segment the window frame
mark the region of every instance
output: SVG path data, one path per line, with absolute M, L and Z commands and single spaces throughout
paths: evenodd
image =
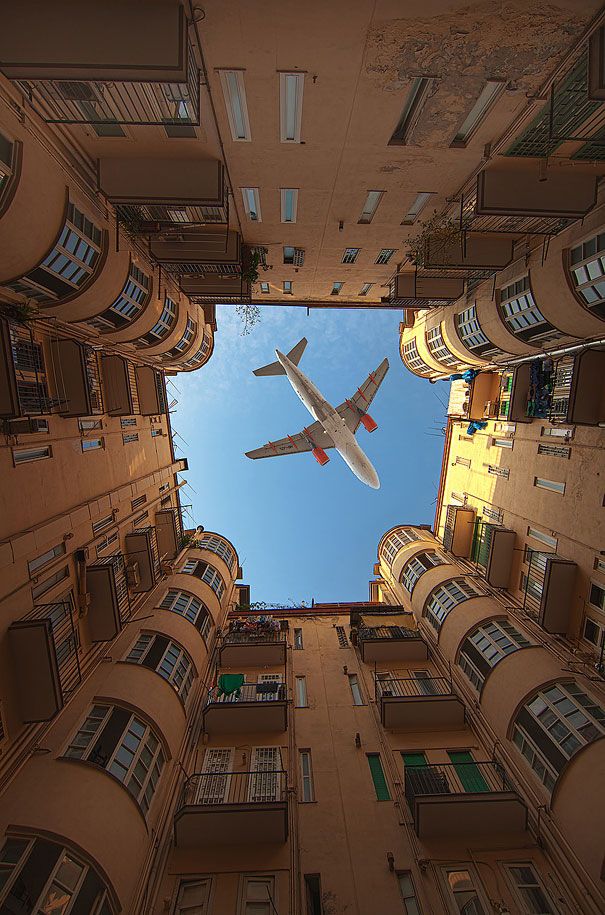
M 280 188 L 280 222 L 286 224 L 295 224 L 297 221 L 298 199 L 299 193 L 299 188 Z M 287 218 L 289 206 L 288 201 L 288 195 L 292 194 L 291 203 L 291 219 Z
M 205 603 L 196 595 L 180 588 L 169 588 L 158 604 L 158 608 L 169 612 L 173 612 L 187 620 L 195 627 L 206 642 L 214 623 L 213 617 Z
M 297 71 L 279 71 L 280 113 L 280 143 L 301 143 L 304 88 L 305 72 Z M 293 96 L 289 87 L 289 80 L 294 80 L 294 89 Z M 293 112 L 289 111 L 292 101 L 294 106 Z M 288 128 L 290 119 L 292 123 L 292 131 Z
M 300 792 L 299 803 L 316 803 L 316 798 L 315 793 L 311 749 L 309 748 L 299 748 L 298 752 L 299 764 L 300 788 Z M 305 774 L 305 758 L 307 763 L 308 770 Z
M 240 189 L 242 194 L 243 206 L 249 221 L 253 223 L 258 223 L 262 222 L 262 216 L 260 198 L 260 189 L 257 187 L 241 187 Z M 252 210 L 250 203 L 250 198 L 251 196 L 254 204 L 254 210 Z M 251 215 L 254 211 L 254 217 Z
M 490 113 L 505 89 L 506 80 L 498 79 L 487 79 L 474 103 L 459 127 L 450 144 L 450 148 L 466 148 Z
M 412 82 L 396 125 L 387 144 L 389 146 L 406 146 L 411 138 L 425 103 L 429 97 L 435 78 L 423 76 L 412 78 Z
M 295 678 L 294 703 L 294 708 L 307 708 L 309 707 L 307 690 L 306 675 L 296 675 Z
M 358 258 L 361 251 L 361 247 L 348 247 L 344 249 L 341 261 L 342 265 L 343 264 L 351 265 L 356 263 Z
M 451 611 L 468 600 L 483 596 L 482 592 L 477 589 L 472 581 L 466 576 L 456 576 L 440 584 L 430 592 L 424 603 L 422 614 L 432 626 L 435 631 L 439 634 L 444 623 Z M 458 599 L 458 594 L 451 593 L 455 590 L 462 596 Z M 475 593 L 465 593 L 465 589 L 472 591 Z M 464 587 L 459 586 L 462 581 Z
M 346 674 L 352 698 L 352 703 L 354 707 L 358 707 L 366 705 L 362 691 L 359 676 L 356 672 Z
M 251 142 L 251 133 L 244 79 L 245 69 L 233 68 L 223 68 L 218 70 L 229 128 L 231 133 L 231 139 L 235 142 Z M 236 100 L 239 106 L 239 111 L 237 111 L 233 101 Z M 241 118 L 241 130 L 237 125 Z
M 368 190 L 367 194 L 360 216 L 358 220 L 358 224 L 370 224 L 373 220 L 382 200 L 386 193 L 386 190 Z
M 193 683 L 197 676 L 197 672 L 194 662 L 185 648 L 178 642 L 162 633 L 146 630 L 141 630 L 123 659 L 124 663 L 137 664 L 153 671 L 172 687 L 185 706 Z M 144 663 L 158 639 L 167 639 L 167 643 L 163 653 L 158 659 L 154 667 L 150 667 Z
M 456 873 L 467 872 L 471 881 L 472 888 L 478 899 L 484 911 L 479 915 L 488 915 L 492 907 L 486 894 L 476 868 L 471 862 L 464 862 L 456 863 L 454 862 L 450 864 L 443 864 L 439 866 L 439 876 L 447 894 L 450 910 L 454 915 L 459 915 L 463 910 L 459 906 L 450 882 L 448 876 L 449 872 Z
M 532 861 L 519 862 L 517 861 L 506 861 L 501 863 L 510 888 L 513 895 L 521 907 L 519 911 L 525 915 L 532 915 L 532 911 L 527 905 L 516 879 L 511 872 L 513 868 L 528 868 L 532 871 L 534 878 L 534 884 L 521 884 L 524 886 L 531 886 L 537 888 L 542 894 L 546 902 L 550 907 L 549 913 L 544 912 L 540 915 L 558 915 L 558 911 L 546 890 L 538 872 Z

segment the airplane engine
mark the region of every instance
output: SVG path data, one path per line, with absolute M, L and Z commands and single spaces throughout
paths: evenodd
M 371 433 L 377 429 L 378 425 L 374 419 L 367 413 L 361 417 L 361 422 L 367 432 Z
M 330 459 L 323 449 L 319 447 L 315 447 L 312 451 L 312 453 L 316 461 L 322 466 L 328 463 Z

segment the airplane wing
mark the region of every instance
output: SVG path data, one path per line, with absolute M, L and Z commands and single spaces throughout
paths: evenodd
M 335 447 L 332 440 L 323 428 L 320 422 L 315 422 L 299 433 L 281 439 L 249 452 L 245 453 L 248 458 L 255 459 L 312 451 L 315 446 L 324 450 Z
M 364 382 L 357 390 L 353 396 L 337 407 L 337 411 L 344 420 L 351 431 L 355 433 L 361 422 L 361 418 L 366 414 L 389 368 L 389 363 L 386 357 L 378 368 L 368 376 Z

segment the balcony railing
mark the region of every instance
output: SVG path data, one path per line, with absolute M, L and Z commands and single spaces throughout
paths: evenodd
M 477 195 L 477 184 L 474 178 L 474 184 L 462 194 L 459 206 L 459 215 L 461 228 L 470 229 L 474 232 L 550 235 L 555 235 L 562 231 L 572 220 L 555 217 L 508 215 L 480 215 L 476 213 Z
M 283 770 L 268 770 L 266 771 L 247 771 L 216 773 L 200 773 L 190 776 L 185 783 L 180 806 L 213 807 L 220 805 L 240 805 L 278 803 L 286 801 L 287 791 L 287 773 Z
M 363 627 L 359 627 L 358 637 L 359 641 L 383 640 L 386 639 L 396 640 L 403 639 L 417 639 L 421 637 L 418 631 L 399 626 L 392 626 Z
M 174 231 L 212 224 L 226 224 L 228 220 L 228 206 L 227 201 L 224 206 L 170 205 L 148 204 L 144 205 L 128 204 L 121 204 L 116 206 L 117 214 L 120 220 L 132 234 L 154 234 L 160 232 Z
M 261 643 L 270 643 L 272 644 L 285 643 L 286 639 L 286 634 L 284 631 L 259 628 L 251 631 L 227 632 L 223 635 L 222 645 L 251 645 Z
M 209 693 L 206 704 L 207 708 L 214 705 L 230 705 L 238 703 L 259 703 L 284 702 L 287 698 L 287 688 L 285 684 L 274 681 L 261 681 L 257 683 L 245 683 L 237 690 L 227 695 L 218 693 L 216 688 Z
M 2 321 L 0 325 L 0 357 L 5 363 L 8 383 L 0 393 L 0 415 L 8 416 L 31 415 L 50 413 L 52 407 L 58 403 L 49 397 L 42 345 L 35 341 L 30 329 L 14 322 Z
M 384 697 L 393 698 L 403 697 L 438 696 L 451 695 L 452 690 L 450 681 L 443 677 L 423 678 L 381 679 L 377 677 L 375 681 L 375 688 L 376 700 Z
M 513 790 L 501 765 L 494 761 L 457 763 L 433 765 L 405 766 L 404 786 L 405 796 L 413 812 L 416 799 L 420 797 L 444 795 L 457 795 L 507 792 Z

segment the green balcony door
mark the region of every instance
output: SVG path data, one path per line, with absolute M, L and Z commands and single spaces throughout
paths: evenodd
M 454 765 L 458 778 L 465 792 L 470 793 L 475 793 L 488 792 L 490 788 L 480 771 L 469 751 L 448 751 L 448 755 L 452 764 Z

